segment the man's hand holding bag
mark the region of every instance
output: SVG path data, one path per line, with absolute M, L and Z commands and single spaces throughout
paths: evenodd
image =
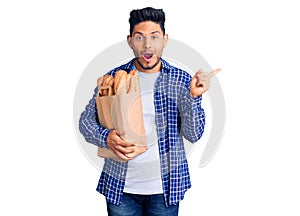
M 134 70 L 129 73 L 125 71 L 121 70 L 116 72 L 115 77 L 108 75 L 101 77 L 97 80 L 98 88 L 98 94 L 96 98 L 96 102 L 99 121 L 102 126 L 112 130 L 107 139 L 108 149 L 98 147 L 98 156 L 108 158 L 123 162 L 127 161 L 144 152 L 147 150 L 147 144 L 143 118 L 141 95 L 139 85 L 138 71 Z

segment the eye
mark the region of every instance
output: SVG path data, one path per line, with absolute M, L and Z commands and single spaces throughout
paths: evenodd
M 137 41 L 142 41 L 143 40 L 143 36 L 138 36 L 134 39 Z
M 158 38 L 158 36 L 152 35 L 151 38 L 151 40 L 157 40 Z

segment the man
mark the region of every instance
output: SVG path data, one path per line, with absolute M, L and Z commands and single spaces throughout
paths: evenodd
M 201 107 L 202 94 L 208 90 L 210 77 L 221 70 L 217 69 L 209 74 L 198 71 L 193 78 L 186 72 L 171 65 L 161 58 L 163 49 L 167 45 L 168 37 L 164 29 L 165 15 L 162 9 L 147 8 L 131 11 L 129 20 L 130 26 L 130 33 L 127 37 L 129 47 L 133 50 L 135 58 L 128 63 L 114 69 L 107 73 L 114 76 L 115 72 L 122 69 L 128 72 L 134 69 L 138 70 L 141 88 L 144 122 L 147 136 L 148 150 L 140 155 L 135 155 L 136 144 L 127 142 L 120 137 L 120 132 L 116 130 L 110 130 L 101 126 L 97 118 L 97 111 L 94 97 L 99 90 L 95 89 L 95 94 L 81 115 L 80 122 L 80 130 L 87 141 L 101 147 L 110 149 L 120 158 L 127 162 L 120 162 L 106 158 L 97 188 L 97 191 L 105 195 L 107 202 L 108 215 L 178 215 L 179 202 L 184 198 L 184 194 L 191 186 L 188 166 L 183 143 L 183 137 L 193 143 L 197 142 L 201 137 L 204 131 L 205 119 L 204 111 Z

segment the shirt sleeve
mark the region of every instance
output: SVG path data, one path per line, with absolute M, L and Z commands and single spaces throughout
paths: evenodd
M 179 108 L 181 120 L 181 132 L 186 139 L 192 143 L 194 143 L 198 141 L 201 137 L 204 131 L 205 123 L 205 113 L 202 107 L 201 106 L 202 99 L 202 95 L 196 98 L 192 97 L 189 91 L 189 88 L 185 87 L 182 91 Z
M 79 129 L 82 134 L 87 142 L 94 144 L 99 147 L 103 147 L 107 148 L 107 143 L 106 143 L 108 135 L 111 131 L 108 129 L 103 127 L 99 124 L 97 111 L 95 98 L 98 91 L 96 87 L 93 97 L 86 106 L 80 117 L 79 124 Z

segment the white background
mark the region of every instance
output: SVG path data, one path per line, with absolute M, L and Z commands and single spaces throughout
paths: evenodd
M 192 189 L 188 191 L 180 207 L 180 215 L 203 215 L 207 216 L 228 215 L 234 216 L 247 215 L 299 215 L 300 186 L 299 167 L 300 162 L 299 115 L 299 82 L 297 77 L 300 45 L 299 21 L 300 17 L 297 0 L 273 1 L 219 1 L 215 0 L 207 1 L 95 1 L 34 1 L 0 1 L 0 21 L 1 25 L 0 56 L 1 136 L 0 159 L 1 173 L 0 196 L 1 202 L 0 215 L 106 215 L 104 197 L 95 191 L 100 172 L 92 166 L 81 152 L 74 130 L 73 121 L 73 99 L 77 83 L 85 67 L 95 56 L 108 47 L 126 38 L 129 29 L 128 18 L 130 10 L 147 6 L 152 6 L 164 9 L 167 17 L 166 29 L 169 36 L 183 42 L 197 50 L 210 64 L 213 68 L 221 67 L 224 71 L 217 75 L 225 96 L 226 106 L 226 128 L 221 146 L 211 162 L 203 168 L 199 168 L 201 144 L 197 146 L 189 159 L 192 182 Z

